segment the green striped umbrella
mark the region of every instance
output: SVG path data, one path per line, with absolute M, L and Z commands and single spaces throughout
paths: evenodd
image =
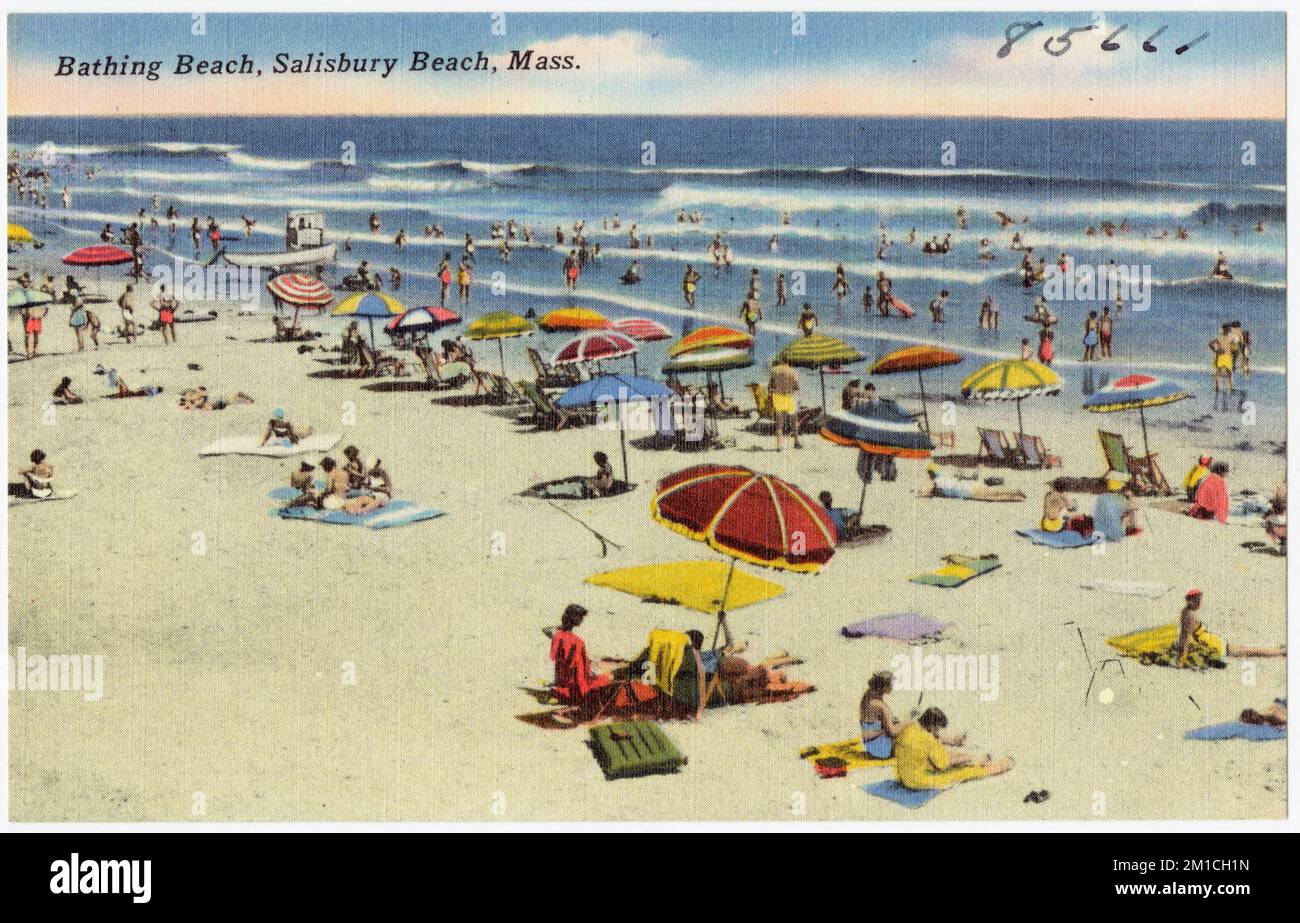
M 823 411 L 826 406 L 826 400 L 824 370 L 827 365 L 842 365 L 861 361 L 866 358 L 843 340 L 825 334 L 815 333 L 809 336 L 801 336 L 790 342 L 778 353 L 777 358 L 792 366 L 818 370 L 820 380 Z

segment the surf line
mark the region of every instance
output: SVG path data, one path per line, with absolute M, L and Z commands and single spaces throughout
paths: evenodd
M 357 74 L 378 73 L 383 79 L 387 79 L 399 63 L 399 59 L 394 57 L 369 57 L 350 56 L 344 52 L 339 52 L 333 55 L 311 52 L 305 57 L 296 57 L 284 52 L 276 54 L 271 72 L 275 74 L 337 73 L 342 74 L 353 73 Z

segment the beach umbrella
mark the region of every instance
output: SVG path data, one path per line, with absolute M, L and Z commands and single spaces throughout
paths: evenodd
M 585 582 L 634 595 L 641 599 L 673 604 L 715 616 L 722 604 L 720 589 L 727 581 L 728 565 L 720 561 L 693 560 L 631 567 L 592 575 Z M 784 593 L 784 588 L 778 584 L 738 570 L 731 577 L 727 593 L 727 607 L 733 610 L 774 598 Z
M 1139 413 L 1146 455 L 1151 456 L 1144 409 L 1172 403 L 1194 396 L 1178 383 L 1152 375 L 1134 373 L 1120 378 L 1097 390 L 1082 403 L 1084 408 L 1095 413 L 1109 413 L 1136 409 Z
M 753 355 L 745 348 L 724 348 L 687 353 L 672 359 L 662 367 L 664 372 L 682 374 L 719 372 L 747 368 L 754 364 Z
M 826 410 L 825 369 L 828 365 L 840 365 L 854 363 L 866 358 L 844 341 L 829 335 L 815 333 L 808 336 L 801 336 L 791 341 L 779 351 L 776 358 L 794 367 L 814 369 L 818 371 L 821 386 L 822 408 Z
M 35 243 L 35 239 L 31 232 L 21 225 L 13 223 L 8 223 L 8 232 L 7 239 L 8 243 L 19 244 L 30 244 Z
M 759 473 L 742 466 L 706 464 L 685 469 L 660 480 L 651 503 L 652 518 L 678 533 L 705 543 L 731 559 L 723 585 L 717 614 L 718 626 L 714 636 L 715 648 L 719 631 L 726 631 L 726 612 L 731 582 L 737 561 L 796 572 L 815 573 L 834 556 L 836 530 L 827 510 L 796 486 L 776 476 Z
M 297 326 L 299 309 L 320 310 L 335 298 L 331 289 L 314 276 L 298 273 L 280 274 L 269 280 L 265 286 L 276 301 L 277 309 L 280 302 L 285 302 L 294 306 L 293 326 Z
M 1059 377 L 1049 368 L 1033 360 L 1007 359 L 993 362 L 975 371 L 961 383 L 962 396 L 985 401 L 1015 401 L 1017 408 L 1017 413 L 1020 435 L 1024 434 L 1021 402 L 1028 397 L 1053 395 L 1059 393 L 1061 385 Z
M 673 394 L 666 384 L 655 380 L 628 375 L 613 374 L 599 376 L 575 386 L 559 397 L 556 402 L 559 407 L 570 408 L 606 404 L 612 404 L 615 408 L 616 419 L 619 428 L 622 459 L 625 481 L 630 481 L 629 475 L 626 442 L 626 428 L 624 424 L 624 405 L 631 401 L 649 402 L 657 398 L 666 398 Z
M 438 306 L 428 306 L 411 309 L 392 319 L 385 327 L 386 331 L 393 333 L 423 334 L 435 332 L 445 327 L 460 323 L 462 318 L 455 312 Z
M 381 292 L 367 291 L 352 294 L 338 303 L 332 311 L 333 316 L 365 317 L 368 321 L 371 337 L 371 347 L 375 347 L 374 318 L 388 318 L 403 314 L 406 310 L 405 306 L 398 300 Z
M 868 455 L 888 455 L 904 459 L 926 459 L 935 448 L 928 431 L 923 429 L 911 415 L 906 413 L 892 400 L 878 399 L 874 401 L 859 401 L 851 411 L 840 410 L 827 415 L 819 432 L 823 438 L 837 445 L 853 447 Z M 864 508 L 867 478 L 870 461 L 859 456 L 859 472 L 862 482 L 859 510 L 860 516 Z
M 673 334 L 663 324 L 648 318 L 635 317 L 621 320 L 614 323 L 612 328 L 636 341 L 643 342 L 650 342 L 671 339 Z
M 868 368 L 867 373 L 871 375 L 885 375 L 915 372 L 918 378 L 922 411 L 925 429 L 929 431 L 929 427 L 923 372 L 930 369 L 958 364 L 964 360 L 962 356 L 950 350 L 936 346 L 920 344 L 901 348 L 889 353 L 877 360 Z
M 630 355 L 634 357 L 639 348 L 633 340 L 625 335 L 612 331 L 597 331 L 582 334 L 567 343 L 553 355 L 552 364 L 557 365 L 619 358 Z
M 580 331 L 602 329 L 608 329 L 611 325 L 608 319 L 602 314 L 593 310 L 577 307 L 566 307 L 550 311 L 538 321 L 538 326 L 546 332 L 567 331 Z
M 95 268 L 97 286 L 100 281 L 100 267 L 116 265 L 133 262 L 134 258 L 130 251 L 111 244 L 101 244 L 84 247 L 74 251 L 63 258 L 63 263 L 72 266 Z
M 27 307 L 48 304 L 54 300 L 53 296 L 40 290 L 16 286 L 8 289 L 8 308 L 12 310 L 20 310 Z
M 478 341 L 489 340 L 497 340 L 501 363 L 502 375 L 505 376 L 504 352 L 502 343 L 503 339 L 529 335 L 535 330 L 532 322 L 525 318 L 512 312 L 502 310 L 486 314 L 472 322 L 465 332 L 469 339 Z
M 709 325 L 689 332 L 669 348 L 668 355 L 673 358 L 697 351 L 711 351 L 724 348 L 749 350 L 753 345 L 753 338 L 747 333 L 720 325 Z

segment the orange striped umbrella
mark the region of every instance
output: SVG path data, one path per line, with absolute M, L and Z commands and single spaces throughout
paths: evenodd
M 675 357 L 695 351 L 721 349 L 749 349 L 753 344 L 753 338 L 744 332 L 719 325 L 711 325 L 694 330 L 669 348 L 668 356 Z
M 885 375 L 912 372 L 917 373 L 925 430 L 929 433 L 928 413 L 926 409 L 926 398 L 922 373 L 926 370 L 961 363 L 964 357 L 957 353 L 941 347 L 923 344 L 917 344 L 895 350 L 877 360 L 868 368 L 868 374 Z
M 606 329 L 612 325 L 603 314 L 593 310 L 572 306 L 554 310 L 543 316 L 538 322 L 538 326 L 546 332 L 565 331 L 580 331 Z

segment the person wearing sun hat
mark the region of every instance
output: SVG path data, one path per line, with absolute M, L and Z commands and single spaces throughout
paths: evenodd
M 288 420 L 283 409 L 276 407 L 268 424 L 260 445 L 266 445 L 274 440 L 276 444 L 288 447 L 296 444 L 312 432 L 311 428 L 297 428 Z

